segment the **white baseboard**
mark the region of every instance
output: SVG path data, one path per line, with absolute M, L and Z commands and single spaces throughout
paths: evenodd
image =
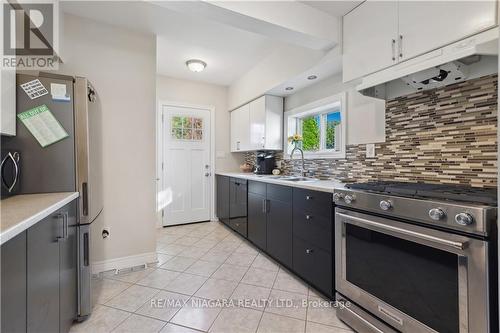
M 101 261 L 99 261 L 92 263 L 92 274 L 98 274 L 98 273 L 115 269 L 122 269 L 129 268 L 155 262 L 157 261 L 157 256 L 156 252 L 150 252 L 137 255 L 130 256 Z

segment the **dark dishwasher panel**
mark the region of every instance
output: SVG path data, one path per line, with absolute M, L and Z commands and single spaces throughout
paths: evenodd
M 247 238 L 247 181 L 245 180 L 234 178 L 230 178 L 230 185 L 229 189 L 230 195 L 229 212 L 229 224 L 231 228 L 243 236 Z

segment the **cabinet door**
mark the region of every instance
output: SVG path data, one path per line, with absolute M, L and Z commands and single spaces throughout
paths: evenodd
M 230 210 L 230 227 L 243 236 L 247 238 L 247 182 L 248 181 L 234 178 L 230 178 Z
M 23 232 L 1 246 L 1 331 L 14 333 L 26 332 L 26 240 L 26 232 Z
M 77 226 L 76 201 L 65 206 L 61 211 L 67 220 L 67 230 L 65 239 L 59 242 L 60 264 L 60 332 L 69 332 L 71 326 L 77 315 L 77 308 L 78 302 L 77 297 L 78 293 L 77 286 Z
M 1 105 L 0 112 L 1 119 L 0 120 L 0 133 L 3 135 L 9 135 L 11 136 L 16 135 L 16 74 L 15 70 L 0 69 L 0 79 L 1 97 L 0 101 Z
M 217 188 L 217 216 L 220 221 L 226 224 L 229 224 L 229 216 L 230 212 L 229 207 L 229 177 L 223 176 L 218 175 L 216 184 Z
M 266 197 L 258 194 L 249 192 L 248 195 L 248 239 L 258 246 L 260 248 L 266 251 L 266 214 L 266 204 L 265 206 Z
M 255 150 L 264 149 L 266 140 L 265 136 L 266 130 L 266 96 L 263 96 L 249 103 L 249 116 L 250 122 L 249 121 L 250 130 L 250 149 Z
M 270 199 L 268 202 L 267 207 L 268 211 L 267 218 L 267 252 L 287 266 L 292 267 L 292 206 L 290 202 L 279 201 Z M 287 189 L 291 191 L 291 187 Z
M 59 214 L 54 214 L 39 222 L 27 230 L 27 332 L 59 332 L 59 304 L 60 300 L 59 287 L 59 267 L 60 263 L 59 252 L 59 243 L 63 235 L 63 217 Z
M 249 109 L 249 105 L 247 104 L 231 112 L 231 152 L 246 151 L 251 150 L 250 145 Z
M 398 26 L 398 1 L 366 1 L 349 13 L 343 17 L 343 81 L 346 82 L 380 70 L 390 66 L 397 62 L 396 55 L 396 49 Z
M 399 36 L 401 60 L 405 60 L 457 41 L 492 27 L 496 24 L 496 1 L 427 1 L 423 2 L 419 1 L 399 1 Z

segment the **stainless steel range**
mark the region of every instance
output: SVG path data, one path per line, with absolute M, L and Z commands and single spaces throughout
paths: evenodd
M 378 182 L 377 183 L 351 184 L 334 192 L 335 214 L 335 254 L 337 299 L 352 302 L 352 306 L 338 310 L 338 316 L 360 332 L 451 332 L 456 333 L 497 332 L 496 231 L 497 205 L 496 189 L 489 190 L 455 186 L 414 183 Z

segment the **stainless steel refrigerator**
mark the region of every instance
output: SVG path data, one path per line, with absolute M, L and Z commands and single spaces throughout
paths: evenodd
M 17 93 L 16 106 L 18 114 L 45 104 L 56 119 L 68 134 L 66 138 L 45 147 L 40 144 L 22 122 L 17 120 L 15 137 L 2 137 L 2 150 L 17 151 L 22 158 L 17 193 L 22 194 L 56 192 L 79 192 L 78 205 L 78 220 L 76 225 L 78 238 L 78 255 L 74 263 L 78 273 L 78 319 L 84 319 L 92 312 L 91 289 L 90 238 L 92 225 L 101 213 L 103 209 L 102 184 L 102 147 L 101 110 L 99 96 L 86 78 L 40 73 L 36 76 L 26 75 L 17 75 Z M 47 91 L 44 95 L 32 99 L 19 85 L 38 79 Z

